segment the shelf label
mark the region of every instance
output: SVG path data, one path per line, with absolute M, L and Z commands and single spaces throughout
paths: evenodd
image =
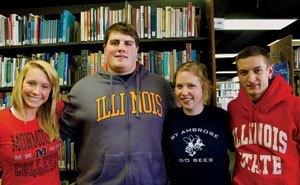
M 217 30 L 225 28 L 224 27 L 224 18 L 214 18 L 214 29 Z

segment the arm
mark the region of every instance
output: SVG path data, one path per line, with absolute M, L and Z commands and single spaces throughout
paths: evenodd
M 76 116 L 77 110 L 77 105 L 73 102 L 77 102 L 75 101 L 75 97 L 71 95 L 69 95 L 69 99 L 63 103 L 66 105 L 62 112 L 59 119 L 60 129 L 60 137 L 64 140 L 67 138 L 77 138 L 79 137 L 80 123 Z

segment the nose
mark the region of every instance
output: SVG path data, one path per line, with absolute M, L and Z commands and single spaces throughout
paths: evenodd
M 35 87 L 34 85 L 32 92 L 36 95 L 40 93 L 40 86 L 36 85 Z
M 247 76 L 247 80 L 250 82 L 252 82 L 256 79 L 256 75 L 252 72 L 250 71 Z
M 120 42 L 117 49 L 119 50 L 117 51 L 124 51 L 125 49 L 125 44 L 122 42 Z
M 183 95 L 188 95 L 189 93 L 189 91 L 187 87 L 183 87 L 181 93 Z

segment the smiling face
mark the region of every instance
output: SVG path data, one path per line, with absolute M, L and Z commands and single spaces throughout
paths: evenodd
M 267 64 L 266 59 L 265 57 L 261 55 L 256 55 L 258 56 L 253 56 L 237 60 L 237 67 L 239 80 L 241 85 L 245 90 L 252 101 L 256 101 L 261 97 L 268 87 L 269 85 L 269 80 L 272 76 L 273 70 L 273 66 Z
M 195 115 L 200 114 L 203 108 L 202 95 L 202 90 L 201 83 L 199 77 L 198 77 L 191 72 L 187 71 L 182 71 L 177 74 L 175 81 L 176 79 L 175 86 L 175 94 L 177 99 L 183 107 L 185 114 L 190 115 Z
M 108 42 L 104 45 L 104 49 L 105 59 L 108 67 L 108 71 L 112 73 L 113 74 L 124 75 L 132 73 L 135 70 L 136 66 L 138 48 L 136 45 L 134 38 L 129 35 L 127 35 L 117 32 L 112 32 L 109 37 Z
M 22 92 L 22 96 L 26 110 L 30 110 L 37 111 L 39 107 L 47 101 L 52 88 L 51 84 L 48 77 L 45 72 L 38 68 L 31 68 L 26 74 L 24 80 L 23 79 Z

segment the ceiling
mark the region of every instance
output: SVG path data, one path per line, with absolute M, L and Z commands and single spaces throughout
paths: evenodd
M 214 17 L 223 18 L 284 18 L 296 18 L 300 19 L 300 13 L 299 9 L 300 5 L 300 0 L 214 0 Z M 256 45 L 269 49 L 267 45 L 277 39 L 282 38 L 292 33 L 294 39 L 295 38 L 300 39 L 300 21 L 298 20 L 289 26 L 281 30 L 277 31 L 226 31 L 216 30 L 215 33 L 216 53 L 237 53 L 243 48 L 250 45 Z M 235 67 L 232 63 L 234 59 L 217 59 L 217 71 L 231 70 L 235 70 Z M 227 75 L 227 77 L 236 76 L 234 75 Z M 221 78 L 225 76 L 221 74 Z

